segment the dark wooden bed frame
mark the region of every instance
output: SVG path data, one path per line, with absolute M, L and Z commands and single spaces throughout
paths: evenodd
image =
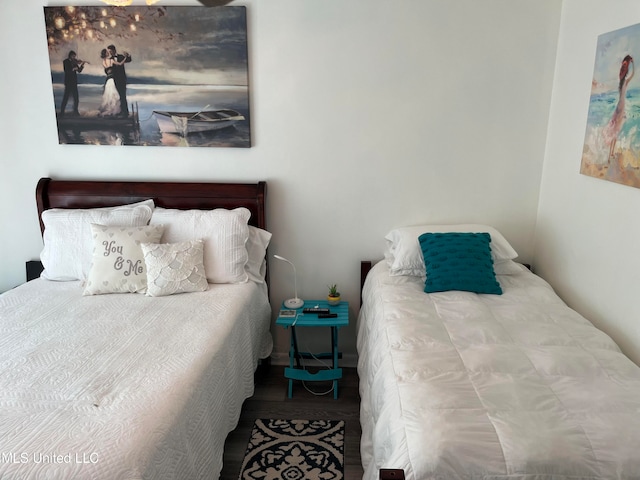
M 119 181 L 92 181 L 56 180 L 49 178 L 40 178 L 36 190 L 36 200 L 41 229 L 44 232 L 44 227 L 41 217 L 43 211 L 53 208 L 94 208 L 121 205 L 153 198 L 157 207 L 180 209 L 205 209 L 246 207 L 251 213 L 250 224 L 266 230 L 266 215 L 265 208 L 266 182 L 248 183 L 191 183 L 169 182 Z
M 41 230 L 44 234 L 44 225 L 42 221 L 42 214 L 45 210 L 53 208 L 95 208 L 122 205 L 152 199 L 157 207 L 177 209 L 199 209 L 208 210 L 218 208 L 230 209 L 245 206 L 251 213 L 249 224 L 266 230 L 266 182 L 262 181 L 255 183 L 219 183 L 120 181 L 103 181 L 59 180 L 48 178 L 40 178 L 36 188 L 36 201 Z M 42 269 L 40 262 L 27 262 L 27 280 L 37 277 Z
M 360 306 L 363 302 L 362 293 L 363 289 L 366 278 L 373 266 L 374 262 L 369 260 L 362 260 L 360 266 Z

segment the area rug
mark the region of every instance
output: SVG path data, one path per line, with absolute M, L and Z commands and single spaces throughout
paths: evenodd
M 240 480 L 341 480 L 344 476 L 343 462 L 344 454 L 344 421 L 326 420 L 296 420 L 258 419 L 254 424 L 240 474 Z

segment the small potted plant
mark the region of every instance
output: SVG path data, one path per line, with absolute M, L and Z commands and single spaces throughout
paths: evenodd
M 336 305 L 340 303 L 341 299 L 340 294 L 341 293 L 337 291 L 337 284 L 328 285 L 329 291 L 327 298 L 329 305 Z

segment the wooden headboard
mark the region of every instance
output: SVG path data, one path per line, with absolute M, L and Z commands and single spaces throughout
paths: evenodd
M 246 207 L 251 213 L 250 224 L 266 230 L 265 198 L 266 194 L 266 182 L 248 183 L 191 183 L 169 182 L 115 181 L 94 181 L 56 180 L 49 178 L 40 178 L 36 190 L 36 199 L 41 231 L 44 232 L 44 225 L 42 221 L 42 211 L 53 208 L 94 208 L 127 204 L 153 198 L 156 206 L 165 208 L 186 209 L 205 209 Z

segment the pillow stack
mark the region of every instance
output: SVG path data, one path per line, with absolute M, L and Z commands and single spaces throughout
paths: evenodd
M 251 213 L 246 208 L 205 210 L 179 210 L 155 208 L 152 199 L 135 204 L 95 209 L 51 209 L 43 212 L 42 219 L 45 226 L 44 243 L 41 259 L 44 267 L 42 278 L 58 281 L 85 280 L 84 295 L 115 293 L 146 293 L 149 297 L 207 290 L 209 283 L 264 283 L 266 271 L 266 250 L 271 238 L 271 233 L 247 224 Z
M 42 220 L 45 227 L 43 237 L 44 247 L 41 253 L 41 260 L 44 267 L 41 277 L 49 280 L 62 281 L 85 280 L 88 276 L 92 261 L 93 242 L 91 224 L 110 226 L 137 227 L 147 225 L 151 219 L 154 206 L 152 199 L 143 202 L 127 205 L 114 207 L 90 209 L 50 209 L 42 212 Z
M 520 273 L 523 267 L 514 261 L 518 254 L 499 231 L 492 227 L 478 224 L 458 224 L 456 225 L 420 225 L 393 229 L 385 237 L 387 244 L 385 256 L 391 276 L 416 276 L 425 278 L 425 291 L 429 293 L 440 291 L 456 290 L 480 293 L 501 294 L 502 290 L 495 275 L 510 275 Z
M 245 266 L 248 261 L 248 253 L 246 246 L 249 236 L 248 221 L 251 213 L 245 208 L 238 208 L 233 210 L 217 209 L 208 211 L 194 210 L 181 210 L 156 208 L 151 219 L 151 224 L 163 224 L 165 229 L 163 240 L 166 243 L 182 242 L 194 239 L 204 239 L 204 263 L 207 279 L 211 283 L 245 283 L 248 279 L 248 275 L 245 271 Z

